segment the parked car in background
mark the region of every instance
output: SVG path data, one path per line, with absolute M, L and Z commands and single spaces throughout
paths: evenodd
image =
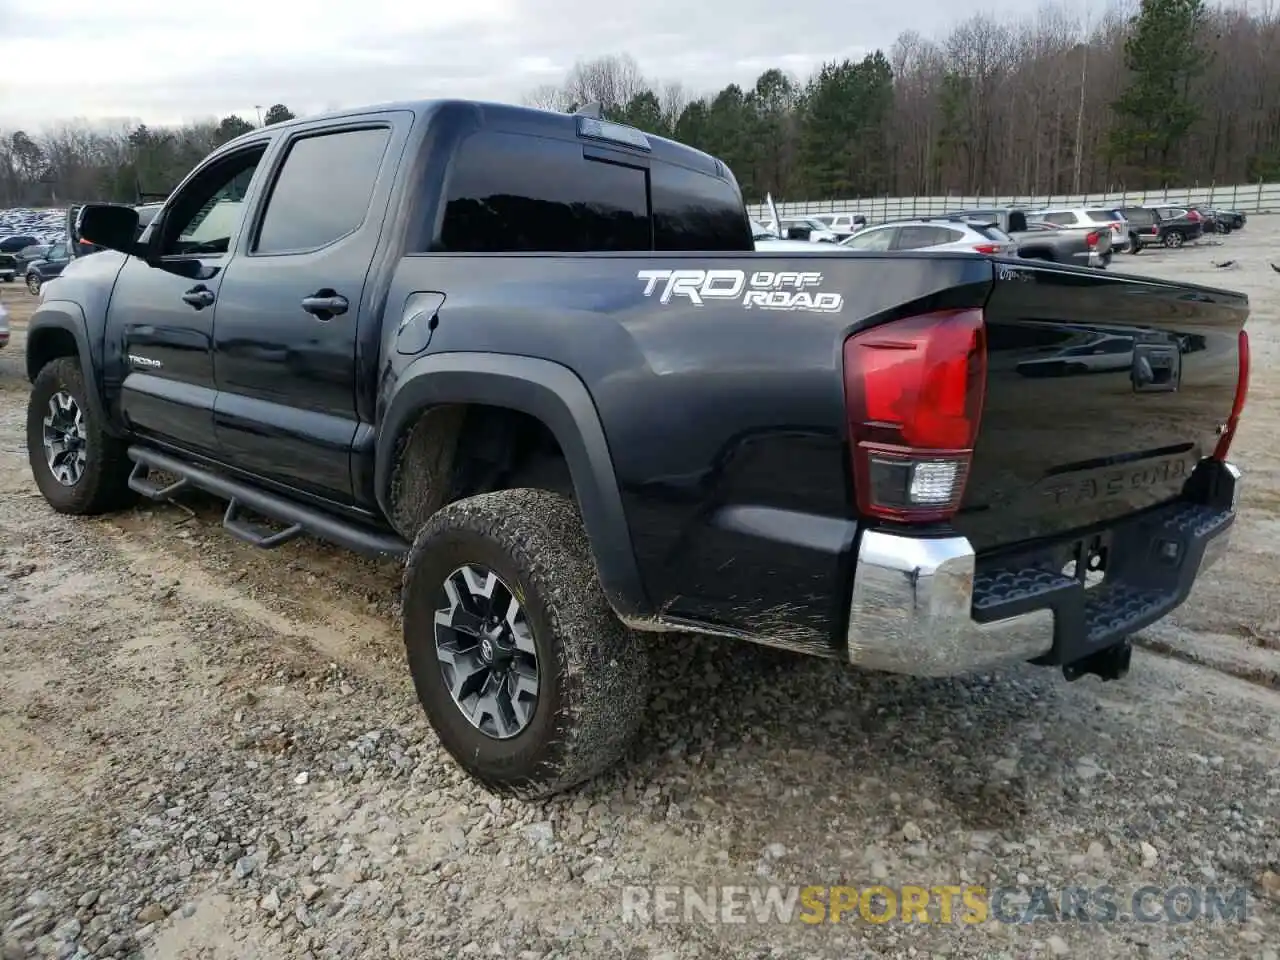
M 1154 209 L 1143 207 L 1126 207 L 1121 210 L 1129 224 L 1129 244 L 1128 251 L 1133 254 L 1139 254 L 1146 246 L 1163 245 L 1164 241 L 1161 219 Z
M 27 266 L 37 260 L 44 259 L 54 244 L 43 243 L 27 246 L 14 255 L 17 275 L 25 276 Z
M 1173 207 L 1152 207 L 1161 222 L 1161 240 L 1165 247 L 1176 248 L 1201 238 L 1204 232 L 1204 222 L 1198 213 L 1193 216 L 1194 211 Z
M 1242 229 L 1247 221 L 1247 217 L 1243 212 L 1219 208 L 1214 208 L 1215 214 L 1217 218 L 1220 231 L 1225 232 Z
M 757 252 L 768 253 L 791 252 L 811 252 L 815 249 L 809 240 L 790 240 L 781 238 L 778 234 L 756 221 L 751 221 L 754 245 Z
M 68 242 L 64 241 L 51 246 L 44 258 L 34 261 L 27 265 L 24 276 L 27 288 L 34 295 L 38 295 L 46 282 L 60 275 L 71 259 Z
M 894 221 L 865 229 L 840 242 L 843 247 L 859 251 L 897 251 L 916 250 L 974 252 L 991 255 L 1017 256 L 1017 244 L 994 223 L 984 223 L 957 217 L 939 217 Z
M 40 238 L 33 236 L 22 234 L 17 235 L 7 235 L 0 238 L 0 253 L 15 253 L 26 247 L 40 242 Z
M 855 213 L 827 213 L 825 214 L 816 214 L 811 218 L 826 224 L 839 241 L 862 229 L 868 225 L 868 219 L 863 215 Z
M 1017 243 L 1018 257 L 1104 269 L 1111 264 L 1113 249 L 1113 236 L 1111 231 L 1100 226 L 1092 231 L 1065 230 L 1052 223 L 1034 220 L 1025 223 L 1024 229 L 1010 232 L 1011 238 Z
M 10 336 L 9 315 L 7 310 L 2 302 L 0 302 L 0 348 L 6 347 L 9 344 Z
M 1052 208 L 1027 213 L 1028 219 L 1054 224 L 1062 229 L 1088 232 L 1098 229 L 1101 225 L 1112 232 L 1112 252 L 1122 252 L 1128 249 L 1129 241 L 1129 232 L 1127 224 L 1119 211 L 1110 208 L 1088 207 Z
M 0 253 L 0 282 L 12 282 L 15 278 L 17 274 L 16 257 L 12 254 Z
M 824 222 L 815 218 L 807 217 L 803 218 L 783 218 L 779 226 L 781 235 L 783 239 L 833 243 L 837 242 L 837 236 Z

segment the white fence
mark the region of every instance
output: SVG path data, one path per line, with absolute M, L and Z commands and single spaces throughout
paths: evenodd
M 1014 206 L 1036 209 L 1055 207 L 1187 206 L 1193 204 L 1208 204 L 1251 214 L 1280 212 L 1280 183 L 1260 184 L 1215 186 L 1145 191 L 1107 192 L 1082 195 L 1028 196 L 1024 195 L 984 196 L 967 195 L 869 198 L 857 200 L 784 202 L 775 196 L 779 212 L 783 217 L 832 212 L 850 212 L 863 214 L 871 222 L 918 216 L 937 216 L 952 211 L 969 209 Z M 764 205 L 756 204 L 749 207 L 754 217 L 766 221 L 770 218 Z

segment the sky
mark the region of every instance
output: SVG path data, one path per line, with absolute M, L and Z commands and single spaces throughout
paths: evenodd
M 614 5 L 585 0 L 272 0 L 225 0 L 195 4 L 162 0 L 0 0 L 0 128 L 47 128 L 77 119 L 174 124 L 235 113 L 253 121 L 256 107 L 281 102 L 300 114 L 392 101 L 445 96 L 518 102 L 532 88 L 561 81 L 577 60 L 629 52 L 650 80 L 675 81 L 699 95 L 731 82 L 750 83 L 765 69 L 778 65 L 802 77 L 823 60 L 861 56 L 878 47 L 887 50 L 904 29 L 940 38 L 955 23 L 979 11 L 1001 18 L 1023 16 L 1034 7 L 1025 0 L 645 0 Z M 1102 0 L 1075 0 L 1100 7 Z

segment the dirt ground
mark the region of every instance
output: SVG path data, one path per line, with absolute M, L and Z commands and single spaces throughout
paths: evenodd
M 196 499 L 86 522 L 54 515 L 34 489 L 25 452 L 24 324 L 33 302 L 17 285 L 0 285 L 15 335 L 0 357 L 0 957 L 290 958 L 455 957 L 800 958 L 1037 956 L 1276 959 L 1280 935 L 1280 459 L 1280 273 L 1280 218 L 1259 217 L 1217 245 L 1120 257 L 1113 268 L 1245 290 L 1252 299 L 1253 382 L 1248 410 L 1233 452 L 1247 479 L 1232 551 L 1174 616 L 1146 631 L 1129 677 L 1113 684 L 1026 668 L 955 680 L 926 681 L 862 673 L 815 661 L 780 662 L 726 642 L 657 637 L 656 682 L 645 733 L 623 769 L 544 805 L 496 800 L 464 778 L 443 754 L 413 699 L 398 630 L 398 570 L 308 540 L 264 554 L 223 534 L 218 503 Z M 1037 919 L 1035 923 L 870 923 L 853 910 L 838 923 L 775 922 L 733 913 L 635 917 L 624 908 L 625 896 L 656 897 L 655 886 L 723 887 L 780 885 L 1045 887 L 1054 898 L 1068 886 L 1115 888 L 1122 918 L 1113 923 Z M 1211 888 L 1248 893 L 1244 919 L 1210 920 Z M 1126 897 L 1149 884 L 1157 922 L 1134 922 Z M 1183 886 L 1181 905 L 1182 923 L 1158 912 L 1165 890 Z

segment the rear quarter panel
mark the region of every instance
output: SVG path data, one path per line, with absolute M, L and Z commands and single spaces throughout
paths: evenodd
M 848 476 L 841 351 L 845 336 L 860 327 L 913 312 L 981 303 L 991 286 L 991 263 L 979 257 L 938 255 L 880 256 L 837 250 L 805 254 L 528 256 L 424 255 L 403 259 L 393 281 L 387 306 L 393 317 L 415 292 L 438 291 L 446 296 L 427 352 L 483 351 L 545 358 L 570 368 L 585 384 L 599 412 L 623 498 L 627 524 L 648 598 L 655 613 L 777 636 L 829 650 L 834 631 L 842 628 L 850 580 L 849 555 L 856 527 Z M 838 295 L 836 309 L 766 309 L 744 303 L 753 282 L 763 290 L 780 274 L 816 274 L 806 290 Z M 722 292 L 742 283 L 736 295 L 694 298 L 668 289 L 662 271 L 717 271 Z M 382 408 L 410 357 L 398 356 L 390 339 L 383 346 Z

